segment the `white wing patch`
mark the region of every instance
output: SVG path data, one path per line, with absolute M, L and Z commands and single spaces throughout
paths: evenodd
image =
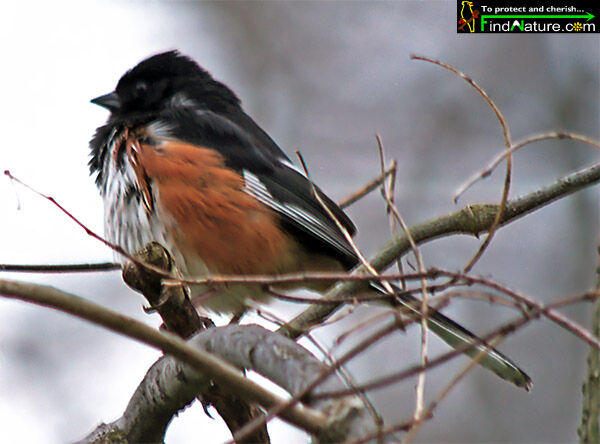
M 243 175 L 245 182 L 245 192 L 251 195 L 257 199 L 261 202 L 271 207 L 274 205 L 278 204 L 270 193 L 266 187 L 260 180 L 257 176 L 247 170 L 243 170 Z
M 340 233 L 329 225 L 297 205 L 284 203 L 277 200 L 273 197 L 267 188 L 260 180 L 257 176 L 247 170 L 243 170 L 243 175 L 245 182 L 245 192 L 251 195 L 264 204 L 299 224 L 317 237 L 324 240 L 333 246 L 351 255 L 355 254 L 353 250 L 349 248 L 346 241 Z
M 286 166 L 286 167 L 295 171 L 304 177 L 308 179 L 304 171 L 303 171 L 287 159 L 283 158 L 278 158 L 279 162 Z

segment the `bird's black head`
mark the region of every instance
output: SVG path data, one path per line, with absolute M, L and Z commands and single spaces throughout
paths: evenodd
M 171 51 L 158 54 L 144 60 L 123 75 L 119 81 L 114 92 L 95 98 L 91 102 L 107 109 L 115 116 L 122 116 L 157 113 L 176 102 L 183 103 L 192 100 L 197 106 L 207 108 L 218 112 L 221 108 L 231 105 L 239 105 L 239 100 L 231 90 L 221 83 L 214 80 L 210 74 L 199 66 L 196 62 L 176 51 Z

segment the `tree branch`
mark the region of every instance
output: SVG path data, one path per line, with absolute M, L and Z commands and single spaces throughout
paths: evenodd
M 599 423 L 600 417 L 600 351 L 596 348 L 591 347 L 587 360 L 587 375 L 582 388 L 583 398 L 582 416 L 580 425 L 577 431 L 581 444 L 591 444 L 599 442 L 600 436 L 600 427 Z M 595 300 L 592 321 L 592 329 L 593 335 L 600 340 L 600 300 Z M 600 262 L 596 270 L 596 289 L 600 291 Z M 598 254 L 600 259 L 600 247 L 598 247 Z
M 227 388 L 230 392 L 268 408 L 284 403 L 285 399 L 266 390 L 256 383 L 245 378 L 238 369 L 212 354 L 196 349 L 177 337 L 154 329 L 132 318 L 114 312 L 95 303 L 49 286 L 2 279 L 0 279 L 0 294 L 12 299 L 21 300 L 56 309 L 96 324 L 161 350 L 190 365 Z M 311 433 L 321 433 L 328 424 L 327 418 L 320 412 L 294 404 L 279 415 L 289 422 Z
M 202 330 L 215 326 L 209 318 L 201 318 L 189 298 L 184 286 L 162 286 L 162 276 L 134 262 L 127 262 L 123 268 L 123 279 L 130 287 L 144 295 L 150 304 L 151 309 L 158 311 L 167 329 L 185 339 Z M 258 406 L 250 404 L 244 399 L 235 394 L 222 389 L 220 385 L 215 383 L 207 385 L 202 392 L 196 390 L 195 395 L 201 394 L 201 401 L 206 405 L 213 405 L 228 427 L 232 435 L 247 423 L 263 414 Z M 164 270 L 171 275 L 177 275 L 176 265 L 169 254 L 160 244 L 154 242 L 149 244 L 134 256 L 142 263 L 149 263 Z M 258 428 L 244 439 L 236 442 L 270 443 L 267 427 L 263 426 Z M 191 396 L 188 402 L 192 402 L 195 396 Z M 175 414 L 178 410 L 172 410 L 170 414 Z
M 152 442 L 163 442 L 167 427 L 176 413 L 183 409 L 195 399 L 198 394 L 209 390 L 211 382 L 207 376 L 193 371 L 170 356 L 166 356 L 161 358 L 150 368 L 132 396 L 124 413 L 120 418 L 109 424 L 101 424 L 78 444 L 89 443 Z
M 103 263 L 69 264 L 63 264 L 49 265 L 45 264 L 41 265 L 21 264 L 0 264 L 0 271 L 13 272 L 40 273 L 63 273 L 84 272 L 97 271 L 97 272 L 117 270 L 121 268 L 120 264 L 109 262 L 105 262 Z
M 225 327 L 207 329 L 194 336 L 188 343 L 197 350 L 206 350 L 219 356 L 237 367 L 251 369 L 279 385 L 291 393 L 301 393 L 323 374 L 328 371 L 327 367 L 294 341 L 255 325 L 230 325 Z M 184 364 L 169 355 L 158 360 L 151 368 L 134 394 L 123 416 L 111 424 L 100 426 L 82 442 L 100 441 L 117 433 L 129 442 L 162 440 L 167 426 L 174 414 L 210 385 L 210 380 L 207 376 L 188 364 Z M 374 423 L 356 396 L 332 400 L 311 400 L 310 395 L 305 398 L 310 406 L 317 408 L 325 414 L 323 424 L 312 429 L 320 441 L 340 441 L 350 437 L 355 439 L 375 431 Z M 336 376 L 331 376 L 314 391 L 341 389 L 343 385 Z
M 498 205 L 488 204 L 475 204 L 436 219 L 413 226 L 410 230 L 413 239 L 418 244 L 453 234 L 469 234 L 477 236 L 485 232 L 492 226 L 498 211 Z M 518 219 L 559 199 L 600 181 L 600 163 L 562 178 L 555 183 L 517 199 L 511 200 L 506 203 L 500 225 L 505 225 Z M 295 338 L 303 334 L 307 329 L 323 321 L 342 305 L 333 301 L 331 305 L 323 304 L 313 305 L 278 330 L 280 333 Z M 411 249 L 407 235 L 403 234 L 390 241 L 379 250 L 370 260 L 371 265 L 378 271 L 382 271 Z M 336 285 L 324 295 L 325 299 L 336 299 L 345 294 L 356 292 L 365 287 L 364 282 L 343 282 Z M 361 265 L 353 269 L 353 274 L 364 274 L 367 270 Z

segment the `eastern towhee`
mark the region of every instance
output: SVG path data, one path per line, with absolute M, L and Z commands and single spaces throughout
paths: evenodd
M 356 229 L 343 211 L 300 171 L 269 136 L 244 111 L 236 94 L 189 58 L 175 51 L 154 55 L 143 61 L 122 76 L 114 92 L 95 98 L 92 102 L 109 110 L 111 114 L 106 124 L 98 128 L 91 142 L 90 168 L 104 201 L 105 232 L 108 240 L 132 255 L 152 241 L 158 242 L 170 251 L 184 276 L 229 275 L 273 275 L 295 272 L 350 270 L 358 263 L 357 255 L 323 205 L 327 206 L 335 218 L 352 235 Z M 202 306 L 215 312 L 240 313 L 253 304 L 264 300 L 268 297 L 262 285 L 227 285 L 208 292 L 203 288 Z M 505 379 L 526 388 L 530 385 L 530 378 L 501 353 L 480 344 L 465 352 L 471 356 L 486 353 L 480 363 Z M 430 329 L 454 348 L 479 341 L 474 335 L 432 308 L 428 323 Z M 416 298 L 399 292 L 395 299 L 397 305 L 411 303 L 408 309 L 416 315 Z M 324 290 L 322 283 L 314 289 Z

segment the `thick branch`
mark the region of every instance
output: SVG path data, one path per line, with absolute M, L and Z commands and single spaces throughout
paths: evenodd
M 209 390 L 210 380 L 207 376 L 191 370 L 170 356 L 166 356 L 159 359 L 149 370 L 131 398 L 126 410 L 120 418 L 109 424 L 101 424 L 78 444 L 89 443 L 154 442 L 163 442 L 167 427 L 176 413 L 183 409 L 194 400 L 199 393 Z
M 185 339 L 202 329 L 213 326 L 212 322 L 208 319 L 200 317 L 191 303 L 184 287 L 178 286 L 162 287 L 163 276 L 133 262 L 126 262 L 123 267 L 122 275 L 125 282 L 128 286 L 144 295 L 150 304 L 150 309 L 155 310 L 159 313 L 165 324 L 167 330 Z M 175 265 L 172 259 L 165 249 L 157 243 L 153 242 L 149 244 L 134 256 L 143 263 L 149 263 L 171 274 L 176 274 Z
M 159 312 L 168 330 L 185 339 L 202 330 L 213 325 L 209 319 L 200 317 L 190 300 L 184 286 L 168 287 L 162 285 L 162 276 L 133 262 L 127 262 L 123 268 L 123 279 L 131 287 L 144 295 L 152 307 Z M 233 393 L 223 390 L 219 384 L 207 384 L 202 392 L 201 399 L 204 404 L 213 405 L 234 436 L 236 431 L 255 418 L 264 414 L 258 406 L 250 404 L 244 399 Z M 149 263 L 163 269 L 172 275 L 176 275 L 175 264 L 167 251 L 157 243 L 151 243 L 141 250 L 136 256 L 141 262 Z M 266 426 L 261 426 L 243 440 L 237 442 L 269 443 L 270 441 Z M 173 409 L 170 414 L 175 414 L 179 409 Z M 194 395 L 187 401 L 192 403 Z M 195 391 L 196 396 L 201 392 Z
M 202 341 L 201 348 L 222 356 L 228 361 L 239 367 L 252 369 L 278 384 L 291 393 L 303 393 L 316 378 L 326 370 L 325 366 L 302 348 L 295 345 L 291 347 L 289 340 L 259 327 L 247 327 L 231 326 L 226 329 L 212 329 L 195 337 L 194 342 Z M 161 286 L 162 276 L 133 263 L 124 265 L 123 276 L 127 284 L 144 294 L 150 303 L 161 315 L 170 330 L 179 333 L 178 327 L 186 329 L 192 324 L 198 330 L 203 328 L 201 321 L 189 300 L 183 286 Z M 248 415 L 243 400 L 227 394 L 213 386 L 212 392 L 203 391 L 202 399 L 220 407 L 219 414 L 224 417 L 232 433 L 258 415 Z M 344 423 L 343 429 L 354 434 L 364 427 L 364 410 L 361 405 L 361 414 L 357 416 L 359 411 L 353 403 L 360 405 L 356 399 L 348 398 L 317 406 L 327 410 L 329 415 L 336 411 L 335 419 L 354 419 L 348 424 Z M 166 250 L 157 243 L 152 243 L 139 252 L 136 258 L 164 269 L 171 274 L 175 274 L 173 261 Z M 261 440 L 261 430 L 264 430 L 264 438 L 268 439 L 265 423 L 256 432 L 244 436 L 244 441 L 256 442 Z M 324 387 L 341 386 L 338 380 L 330 377 L 324 386 L 320 384 L 315 393 L 320 392 Z M 353 427 L 355 420 L 359 420 L 359 428 Z M 185 392 L 190 389 L 180 388 Z M 343 423 L 338 421 L 338 426 Z M 145 398 L 133 396 L 139 399 Z
M 253 370 L 282 387 L 291 394 L 302 393 L 330 369 L 302 347 L 291 340 L 257 325 L 230 325 L 226 327 L 210 329 L 192 338 L 193 344 L 220 356 L 236 366 Z M 353 395 L 333 400 L 312 400 L 312 396 L 336 387 L 341 388 L 346 387 L 334 373 L 323 381 L 309 394 L 303 397 L 303 401 L 327 415 L 329 426 L 316 435 L 319 440 L 328 441 L 342 441 L 348 437 L 357 438 L 375 430 L 375 424 L 358 397 Z
M 597 348 L 591 348 L 587 360 L 588 367 L 587 372 L 587 376 L 582 388 L 583 398 L 582 405 L 583 403 L 581 422 L 577 431 L 580 439 L 580 444 L 588 444 L 597 443 L 600 438 L 600 353 Z M 594 308 L 592 318 L 592 330 L 595 337 L 600 339 L 600 299 L 594 303 Z M 600 290 L 600 261 L 596 270 L 596 288 Z M 598 254 L 600 259 L 600 247 L 598 247 Z
M 2 279 L 0 279 L 0 294 L 9 298 L 21 300 L 56 309 L 96 324 L 161 350 L 192 366 L 199 371 L 226 387 L 230 391 L 250 401 L 256 402 L 267 408 L 275 406 L 286 401 L 282 398 L 268 391 L 243 376 L 239 370 L 212 354 L 195 349 L 179 338 L 170 334 L 161 332 L 134 319 L 114 312 L 90 301 L 49 286 Z M 319 412 L 295 404 L 281 413 L 281 417 L 291 423 L 311 433 L 319 433 L 327 426 L 327 419 Z
M 231 325 L 224 327 L 207 329 L 197 334 L 188 343 L 196 349 L 212 352 L 238 367 L 251 369 L 279 385 L 291 393 L 300 393 L 327 371 L 327 367 L 294 341 L 255 325 Z M 194 398 L 198 391 L 204 391 L 210 383 L 209 379 L 190 365 L 182 364 L 173 357 L 165 356 L 152 366 L 133 396 L 123 416 L 111 424 L 103 425 L 84 440 L 97 442 L 118 432 L 120 436 L 130 442 L 162 440 L 167 425 L 174 414 Z M 327 427 L 322 427 L 317 434 L 317 439 L 328 442 L 341 441 L 349 437 L 355 439 L 375 431 L 375 425 L 358 399 L 354 396 L 330 400 L 312 400 L 309 394 L 305 398 L 312 407 L 318 408 L 327 415 Z M 331 375 L 315 390 L 314 395 L 324 391 L 342 389 L 343 385 L 337 377 Z

